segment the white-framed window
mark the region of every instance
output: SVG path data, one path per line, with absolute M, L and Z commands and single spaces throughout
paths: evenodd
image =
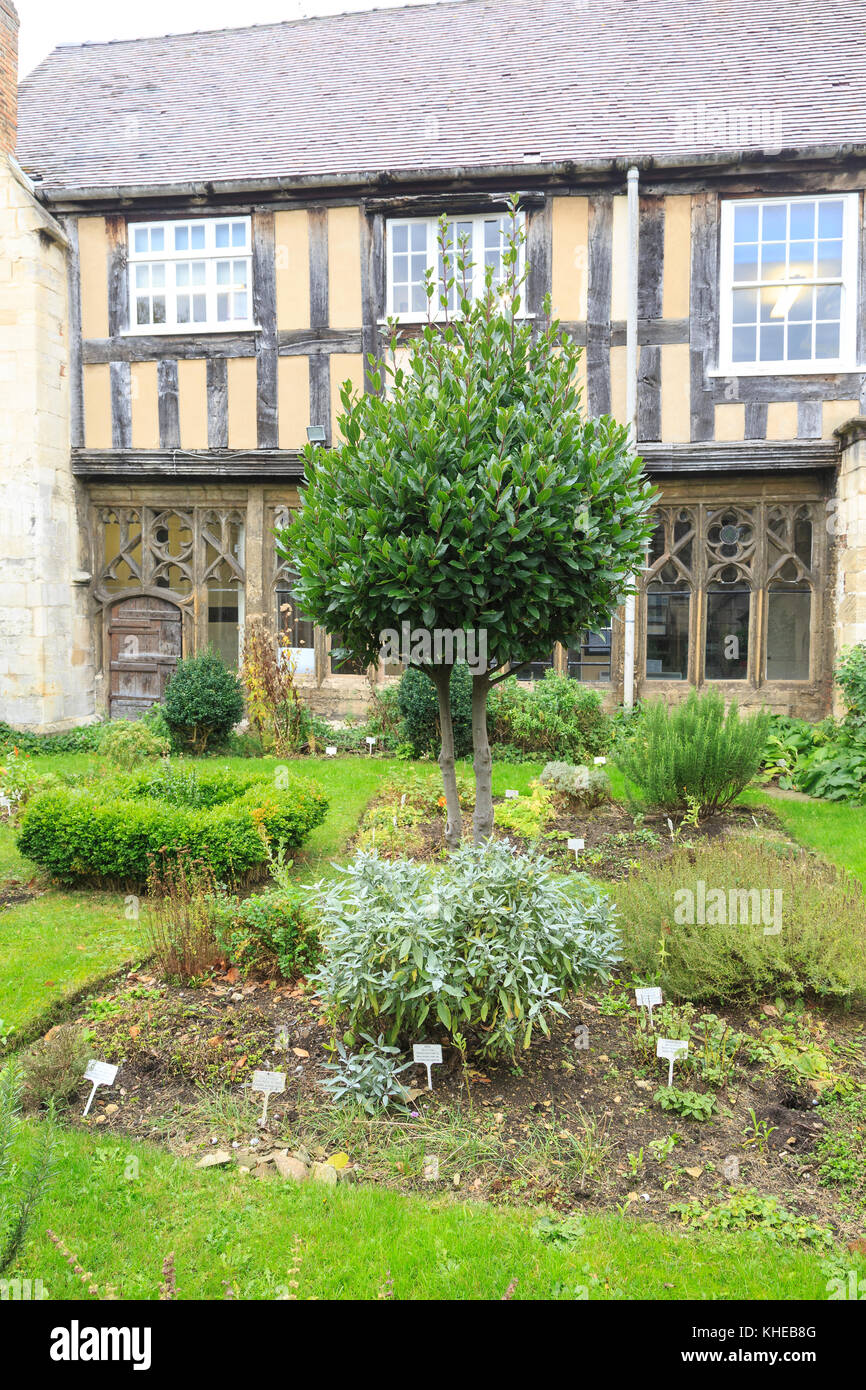
M 129 223 L 130 333 L 186 333 L 223 331 L 253 327 L 251 269 L 251 220 L 248 215 L 221 218 Z
M 805 197 L 733 200 L 722 203 L 721 242 L 720 371 L 734 375 L 799 373 L 855 370 L 856 341 L 858 194 L 827 195 Z
M 439 221 L 438 217 L 390 219 L 387 224 L 387 313 L 408 322 L 426 319 L 428 310 L 425 279 L 428 268 L 434 272 L 436 288 L 430 311 L 435 318 L 442 312 L 440 301 L 444 281 L 454 275 L 460 276 L 456 269 L 456 260 L 464 237 L 468 253 L 470 298 L 476 298 L 483 293 L 487 266 L 493 268 L 493 284 L 500 284 L 504 275 L 503 254 L 523 226 L 523 214 L 519 213 L 515 222 L 508 212 L 453 217 L 448 219 L 447 242 L 444 258 L 439 243 Z M 458 285 L 449 292 L 449 309 L 453 311 L 460 298 Z M 519 270 L 524 262 L 522 247 Z

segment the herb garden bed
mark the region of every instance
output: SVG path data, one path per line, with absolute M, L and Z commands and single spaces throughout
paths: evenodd
M 624 1209 L 661 1222 L 696 1220 L 699 1207 L 712 1221 L 766 1225 L 771 1234 L 788 1221 L 776 1208 L 791 1213 L 803 1240 L 823 1243 L 817 1227 L 830 1227 L 844 1240 L 861 1236 L 866 1222 L 866 1105 L 861 1087 L 866 1078 L 863 1014 L 780 1012 L 781 1004 L 727 1011 L 717 1028 L 741 1037 L 728 1084 L 709 1090 L 702 1074 L 700 1015 L 694 1016 L 691 1066 L 677 1066 L 675 1086 L 715 1097 L 711 1118 L 699 1121 L 663 1111 L 655 1097 L 667 1078 L 629 990 L 621 983 L 573 998 L 566 1017 L 552 1022 L 550 1035 L 519 1054 L 518 1065 L 470 1062 L 467 1069 L 443 1032 L 443 1066 L 434 1068 L 434 1091 L 428 1093 L 423 1066 L 403 1073 L 411 1102 L 376 1119 L 335 1108 L 322 1088 L 330 1034 L 314 996 L 302 986 L 239 978 L 233 970 L 194 990 L 165 986 L 142 970 L 128 976 L 82 1014 L 97 1054 L 120 1064 L 116 1088 L 100 1094 L 88 1120 L 71 1119 L 102 1131 L 164 1142 L 177 1154 L 197 1159 L 218 1147 L 241 1159 L 280 1140 L 317 1156 L 346 1151 L 351 1176 L 362 1181 L 430 1191 L 424 1160 L 439 1156 L 438 1184 L 496 1202 L 545 1201 L 562 1214 L 579 1208 Z M 261 1103 L 243 1085 L 259 1067 L 286 1071 L 286 1092 L 271 1098 L 266 1131 L 256 1125 Z M 588 1046 L 575 1045 L 584 1026 Z
M 561 872 L 581 871 L 601 880 L 614 881 L 624 878 L 636 863 L 663 863 L 679 845 L 714 843 L 731 834 L 743 834 L 789 845 L 794 844 L 771 811 L 735 806 L 696 825 L 676 823 L 660 812 L 637 816 L 621 803 L 607 800 L 592 809 L 576 808 L 568 797 L 554 794 L 541 802 L 532 788 L 529 795 L 516 798 L 495 795 L 495 838 L 508 840 L 522 851 L 535 842 Z M 388 778 L 380 792 L 369 804 L 349 848 L 375 849 L 384 858 L 411 857 L 427 861 L 445 857 L 445 809 L 440 787 L 432 780 L 424 780 L 415 772 Z M 472 809 L 471 784 L 458 777 L 465 824 L 470 825 Z M 585 848 L 577 855 L 567 847 L 569 838 L 583 838 Z

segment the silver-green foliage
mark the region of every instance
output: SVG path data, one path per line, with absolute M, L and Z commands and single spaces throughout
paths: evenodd
M 377 1040 L 364 1032 L 360 1037 L 368 1046 L 350 1054 L 341 1042 L 337 1042 L 338 1062 L 324 1065 L 335 1074 L 322 1083 L 336 1103 L 341 1104 L 355 1102 L 370 1114 L 375 1114 L 387 1107 L 392 1100 L 403 1102 L 408 1098 L 408 1091 L 396 1077 L 413 1065 L 410 1061 L 398 1066 L 401 1053 L 399 1048 L 385 1043 L 384 1035 L 380 1033 Z
M 620 935 L 609 899 L 580 874 L 557 879 L 549 862 L 534 852 L 518 854 L 509 845 L 490 841 L 480 846 L 462 846 L 436 871 L 411 860 L 383 861 L 373 852 L 359 852 L 337 880 L 312 887 L 320 917 L 323 957 L 315 980 L 334 1017 L 346 1020 L 350 1042 L 356 1030 L 367 1025 L 383 1029 L 389 1044 L 400 1038 L 422 1039 L 431 1026 L 441 1025 L 453 1035 L 473 1029 L 482 1055 L 513 1055 L 518 1046 L 529 1047 L 535 1025 L 548 1034 L 550 1015 L 564 1012 L 562 1000 L 589 974 L 605 979 L 620 957 Z
M 542 784 L 587 806 L 595 806 L 610 798 L 610 783 L 607 774 L 599 767 L 589 767 L 585 765 L 574 765 L 559 761 L 546 764 L 539 778 Z

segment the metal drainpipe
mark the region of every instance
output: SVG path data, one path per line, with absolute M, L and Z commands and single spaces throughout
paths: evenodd
M 635 167 L 630 167 L 627 174 L 628 216 L 628 272 L 626 334 L 626 411 L 632 446 L 637 445 L 637 393 L 638 347 L 637 336 L 638 302 L 639 204 L 639 170 Z M 625 708 L 632 708 L 634 703 L 635 633 L 636 598 L 633 592 L 626 597 L 624 612 L 624 651 L 623 704 Z

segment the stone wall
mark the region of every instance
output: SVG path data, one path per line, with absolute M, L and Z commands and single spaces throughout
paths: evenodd
M 91 719 L 95 713 L 86 574 L 80 571 L 79 495 L 70 467 L 68 357 L 67 248 L 63 230 L 35 199 L 25 177 L 11 158 L 0 151 L 0 719 L 17 727 L 59 730 Z

